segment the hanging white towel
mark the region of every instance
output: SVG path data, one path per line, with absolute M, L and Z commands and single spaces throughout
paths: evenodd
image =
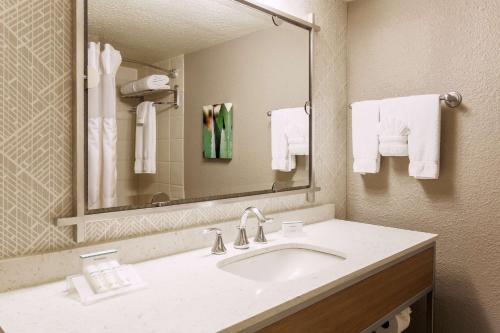
M 169 77 L 166 75 L 155 74 L 151 75 L 145 77 L 138 80 L 132 81 L 122 85 L 120 90 L 122 94 L 128 94 L 135 93 L 147 90 L 161 90 L 170 89 L 169 82 Z
M 272 169 L 287 172 L 289 172 L 296 168 L 296 164 L 295 155 L 290 154 L 287 133 L 287 129 L 292 136 L 299 132 L 294 130 L 301 127 L 300 122 L 304 120 L 299 113 L 305 114 L 304 109 L 301 107 L 297 108 L 292 108 L 273 110 L 271 114 L 271 127 L 272 161 Z M 298 139 L 303 139 L 304 133 L 303 136 L 297 135 Z
M 408 149 L 410 162 L 409 167 L 409 175 L 419 179 L 437 179 L 439 176 L 440 150 L 440 137 L 441 121 L 440 100 L 438 94 L 429 94 L 431 95 L 408 96 L 409 103 L 408 118 L 410 133 L 408 139 Z
M 116 186 L 117 178 L 116 148 L 117 140 L 116 102 L 116 82 L 115 84 L 116 73 L 121 63 L 121 56 L 120 52 L 116 50 L 109 44 L 105 44 L 104 49 L 101 53 L 101 59 L 103 72 L 102 77 L 102 101 L 103 123 L 103 143 L 102 182 L 102 208 L 116 206 L 117 200 Z
M 144 154 L 143 150 L 144 140 L 143 130 L 144 126 L 145 118 L 147 111 L 147 103 L 143 102 L 138 105 L 136 109 L 136 118 L 135 141 L 135 156 L 134 171 L 137 175 L 144 172 Z
M 368 173 L 378 173 L 380 166 L 379 144 L 378 137 L 379 115 L 379 101 L 373 100 L 357 102 L 352 104 L 352 141 L 354 162 L 353 167 L 354 172 L 363 174 Z
M 156 174 L 156 108 L 152 102 L 148 102 L 147 118 L 144 125 L 144 172 L 149 173 Z
M 100 66 L 100 43 L 88 42 L 88 49 L 87 85 L 88 125 L 87 127 L 88 131 L 88 209 L 96 209 L 101 207 L 101 180 L 102 148 L 102 117 L 100 95 L 101 97 Z
M 156 109 L 153 102 L 141 102 L 137 107 L 136 117 L 136 133 L 135 156 L 134 170 L 136 174 L 145 173 L 156 173 Z
M 408 136 L 409 132 L 408 117 L 409 108 L 412 102 L 408 97 L 400 97 L 396 98 L 384 99 L 380 101 L 380 110 L 379 139 L 379 151 L 382 156 L 408 156 Z

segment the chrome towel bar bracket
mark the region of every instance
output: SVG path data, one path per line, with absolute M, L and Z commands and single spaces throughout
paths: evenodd
M 459 92 L 453 91 L 440 95 L 439 100 L 444 101 L 446 105 L 450 108 L 455 108 L 459 106 L 461 104 L 462 100 L 462 96 Z M 352 104 L 350 104 L 348 109 L 352 109 Z
M 451 91 L 446 94 L 440 95 L 440 100 L 444 101 L 447 106 L 451 108 L 455 108 L 459 106 L 461 104 L 462 100 L 462 95 L 459 93 L 455 91 Z
M 304 105 L 304 112 L 308 115 L 312 114 L 311 113 L 311 103 L 310 101 L 306 101 Z M 271 110 L 270 110 L 266 112 L 267 116 L 270 117 L 273 111 Z

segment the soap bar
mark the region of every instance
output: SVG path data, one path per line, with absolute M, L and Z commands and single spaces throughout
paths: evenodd
M 304 222 L 302 221 L 289 221 L 285 222 L 282 222 L 282 228 L 283 236 L 286 237 L 296 237 L 301 236 L 305 233 L 303 233 L 303 228 Z

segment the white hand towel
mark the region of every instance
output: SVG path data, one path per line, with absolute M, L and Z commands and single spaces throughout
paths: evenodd
M 294 108 L 289 110 L 289 115 L 287 121 L 288 122 L 286 132 L 289 154 L 292 155 L 309 155 L 309 115 L 305 112 L 303 108 Z
M 419 179 L 437 179 L 439 176 L 440 150 L 440 141 L 441 119 L 440 102 L 438 93 L 429 95 L 412 96 L 408 97 L 409 103 L 408 118 L 410 129 L 410 133 L 408 139 L 408 149 L 410 162 L 409 167 L 409 175 Z
M 144 164 L 144 173 L 148 173 L 155 174 L 156 172 L 156 109 L 153 102 L 145 102 L 148 103 L 148 108 L 144 125 Z
M 153 102 L 142 102 L 137 106 L 136 119 L 136 132 L 135 155 L 134 171 L 136 174 L 145 173 L 156 173 L 156 109 Z
M 134 172 L 137 174 L 143 173 L 144 168 L 143 167 L 144 161 L 143 163 L 144 158 L 143 147 L 144 138 L 143 131 L 144 124 L 147 111 L 147 103 L 142 102 L 136 108 L 136 117 L 135 140 L 135 153 Z
M 352 135 L 353 155 L 354 159 L 353 168 L 354 172 L 363 174 L 368 173 L 378 173 L 380 166 L 379 144 L 378 137 L 379 111 L 379 101 L 373 100 L 357 102 L 352 104 Z
M 289 120 L 295 112 L 296 109 L 303 111 L 303 108 L 290 108 L 288 109 L 281 109 L 272 111 L 271 116 L 271 133 L 272 155 L 272 169 L 287 172 L 292 171 L 296 166 L 295 156 L 290 154 L 288 144 L 286 132 L 287 129 L 290 124 Z
M 379 151 L 382 156 L 408 156 L 408 136 L 409 132 L 408 125 L 408 107 L 412 101 L 407 97 L 384 99 L 380 101 L 380 112 L 379 137 Z
M 161 90 L 170 89 L 169 82 L 169 77 L 166 75 L 160 75 L 156 74 L 154 75 L 150 75 L 145 77 L 138 80 L 129 82 L 121 86 L 120 90 L 122 94 L 128 94 L 135 93 L 147 90 Z

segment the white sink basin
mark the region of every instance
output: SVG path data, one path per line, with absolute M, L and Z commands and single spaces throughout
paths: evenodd
M 342 263 L 346 258 L 340 254 L 331 250 L 305 244 L 282 244 L 245 253 L 220 261 L 217 265 L 220 269 L 247 279 L 259 281 L 273 282 L 297 279 Z

